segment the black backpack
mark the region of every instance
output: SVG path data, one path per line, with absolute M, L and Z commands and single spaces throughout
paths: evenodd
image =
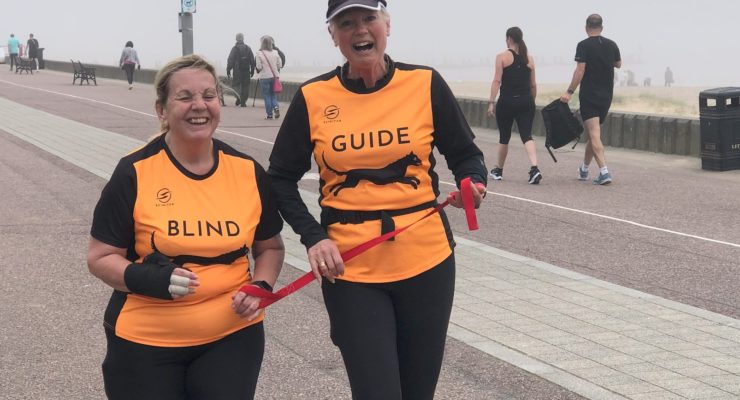
M 251 49 L 246 45 L 237 45 L 237 54 L 235 65 L 235 69 L 241 71 L 249 71 L 254 63 L 253 57 L 254 56 L 250 57 Z
M 548 151 L 555 162 L 558 162 L 550 148 L 560 148 L 574 140 L 577 142 L 572 146 L 573 150 L 580 140 L 580 136 L 583 131 L 583 127 L 576 117 L 571 111 L 567 104 L 557 99 L 541 109 L 546 132 L 546 139 L 545 146 Z
M 282 67 L 283 69 L 285 66 L 285 64 L 286 60 L 285 55 L 280 49 L 275 46 L 272 47 L 277 51 L 280 58 L 281 59 Z

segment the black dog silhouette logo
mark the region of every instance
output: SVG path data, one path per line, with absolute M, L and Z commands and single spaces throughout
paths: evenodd
M 420 180 L 413 176 L 406 176 L 406 171 L 409 166 L 417 166 L 421 165 L 421 159 L 411 151 L 410 153 L 400 159 L 389 164 L 381 168 L 375 169 L 366 168 L 358 169 L 353 169 L 346 171 L 339 171 L 331 167 L 326 160 L 324 152 L 321 157 L 325 166 L 339 176 L 346 176 L 345 180 L 330 187 L 329 191 L 335 196 L 343 189 L 356 187 L 362 180 L 366 180 L 378 185 L 385 185 L 397 182 L 410 185 L 416 190 Z

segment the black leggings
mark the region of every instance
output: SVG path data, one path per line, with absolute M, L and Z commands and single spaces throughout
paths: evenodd
M 354 400 L 429 400 L 433 399 L 443 357 L 454 292 L 455 278 L 454 254 L 437 266 L 415 277 L 395 282 L 374 284 L 350 282 L 337 279 L 333 285 L 324 279 L 321 286 L 330 320 L 332 340 L 340 349 L 348 375 Z
M 102 366 L 106 396 L 112 400 L 184 400 L 207 399 L 240 400 L 253 399 L 264 352 L 264 333 L 263 326 L 261 322 L 238 331 L 215 342 L 197 346 L 183 347 L 158 347 L 139 344 L 119 338 L 110 330 L 106 328 L 107 344 L 107 354 Z
M 531 138 L 535 108 L 534 98 L 530 95 L 523 96 L 507 97 L 499 99 L 496 106 L 496 119 L 500 136 L 500 144 L 508 144 L 510 140 L 513 124 L 515 120 L 523 143 L 533 139 Z
M 125 70 L 127 78 L 129 84 L 130 86 L 133 82 L 133 77 L 136 64 L 125 63 L 124 65 L 123 63 L 123 69 Z

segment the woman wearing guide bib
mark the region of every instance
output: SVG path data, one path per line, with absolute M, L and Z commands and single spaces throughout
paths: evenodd
M 447 84 L 435 69 L 397 62 L 384 53 L 391 27 L 385 0 L 329 0 L 326 15 L 330 36 L 347 61 L 344 65 L 304 83 L 292 101 L 276 139 L 268 169 L 282 216 L 296 230 L 307 249 L 309 262 L 317 279 L 322 279 L 322 291 L 330 320 L 330 336 L 342 353 L 354 399 L 432 399 L 440 372 L 455 283 L 454 240 L 444 211 L 425 219 L 403 233 L 365 252 L 345 264 L 339 253 L 420 219 L 434 206 L 440 193 L 433 148 L 439 149 L 458 182 L 469 176 L 476 184 L 472 191 L 476 207 L 483 199 L 487 173 L 481 152 L 473 141 L 473 134 Z M 321 222 L 315 220 L 300 197 L 297 183 L 310 168 L 312 156 L 319 166 Z M 461 208 L 461 200 L 456 198 L 451 204 Z

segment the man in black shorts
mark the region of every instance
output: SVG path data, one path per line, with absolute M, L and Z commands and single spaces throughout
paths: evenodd
M 600 169 L 599 177 L 591 181 L 595 184 L 602 185 L 612 183 L 612 178 L 607 168 L 604 154 L 604 148 L 600 138 L 600 125 L 604 122 L 612 101 L 614 80 L 614 68 L 620 68 L 622 63 L 619 49 L 615 42 L 602 36 L 603 24 L 602 16 L 593 13 L 586 20 L 586 31 L 588 38 L 580 42 L 577 46 L 575 58 L 577 65 L 571 82 L 566 93 L 561 96 L 561 101 L 568 103 L 577 86 L 582 85 L 579 93 L 580 111 L 588 136 L 583 163 L 579 168 L 579 180 L 588 180 L 588 166 L 594 157 Z

